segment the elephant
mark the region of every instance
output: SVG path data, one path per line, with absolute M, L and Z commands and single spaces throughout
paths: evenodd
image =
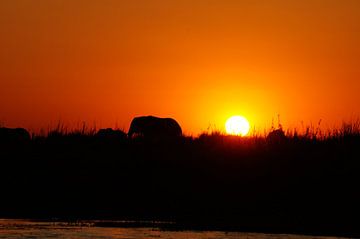
M 174 138 L 182 136 L 182 130 L 180 126 L 177 121 L 171 118 L 161 118 L 153 116 L 141 116 L 139 117 L 135 117 L 132 121 L 128 132 L 128 136 L 130 139 L 134 135 L 141 136 L 145 138 Z
M 30 136 L 29 132 L 26 129 L 22 128 L 11 128 L 1 127 L 0 130 L 0 141 L 3 142 L 24 142 L 29 141 L 31 137 Z

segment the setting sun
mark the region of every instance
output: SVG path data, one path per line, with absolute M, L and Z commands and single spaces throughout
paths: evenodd
M 232 116 L 227 120 L 225 125 L 226 131 L 228 134 L 235 135 L 244 136 L 248 134 L 250 127 L 249 123 L 247 119 L 241 116 Z

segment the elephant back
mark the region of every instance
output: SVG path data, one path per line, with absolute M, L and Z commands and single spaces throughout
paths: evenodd
M 182 130 L 180 126 L 176 120 L 172 118 L 161 118 L 153 116 L 142 116 L 140 117 L 136 117 L 132 120 L 128 134 L 130 138 L 134 135 L 149 138 L 169 138 L 178 137 L 182 135 Z

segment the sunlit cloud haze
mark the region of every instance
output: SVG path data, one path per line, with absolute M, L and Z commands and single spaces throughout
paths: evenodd
M 233 115 L 242 115 L 259 128 L 270 126 L 279 113 L 284 127 L 298 126 L 302 122 L 316 124 L 321 118 L 324 125 L 332 126 L 360 115 L 360 43 L 360 0 L 309 0 L 299 1 L 277 0 L 222 1 L 202 0 L 193 1 L 181 0 L 130 1 L 58 0 L 2 0 L 0 6 L 0 123 L 12 127 L 26 127 L 32 130 L 38 130 L 56 124 L 59 120 L 73 127 L 82 122 L 99 127 L 119 127 L 126 130 L 132 118 L 138 115 L 153 115 L 177 118 L 186 134 L 196 134 L 211 127 L 223 130 L 226 119 Z

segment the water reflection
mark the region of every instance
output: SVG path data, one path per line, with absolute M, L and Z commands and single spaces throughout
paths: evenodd
M 147 239 L 151 238 L 164 239 L 206 239 L 233 239 L 237 238 L 244 239 L 261 239 L 266 238 L 277 239 L 294 238 L 294 239 L 317 238 L 333 238 L 331 237 L 320 237 L 291 235 L 279 235 L 255 233 L 223 232 L 216 231 L 212 232 L 206 231 L 164 231 L 157 228 L 126 228 L 104 227 L 95 227 L 91 221 L 83 221 L 75 223 L 49 222 L 38 222 L 23 220 L 12 220 L 4 219 L 0 221 L 0 238 L 23 238 L 27 239 L 34 238 L 50 238 L 54 239 L 59 238 L 65 238 L 82 239 L 86 238 L 99 239 L 103 239 L 107 238 L 112 239 Z

